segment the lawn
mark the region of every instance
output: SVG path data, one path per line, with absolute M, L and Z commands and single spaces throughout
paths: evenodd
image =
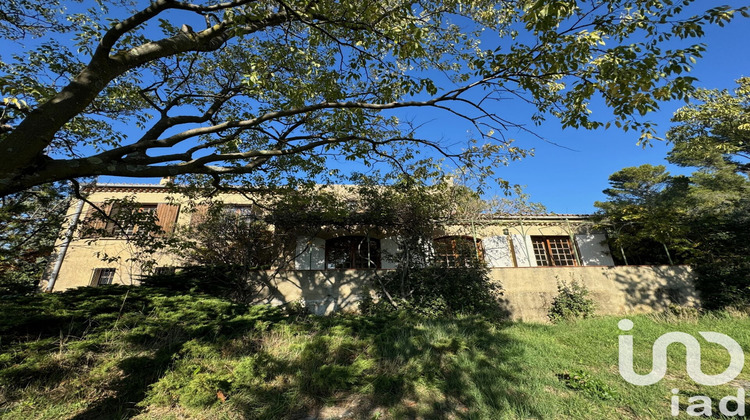
M 344 418 L 380 419 L 401 418 L 511 419 L 520 418 L 670 418 L 671 390 L 676 387 L 683 419 L 691 395 L 710 396 L 716 418 L 721 397 L 737 394 L 738 387 L 750 388 L 747 369 L 734 381 L 724 386 L 696 386 L 685 372 L 685 349 L 679 345 L 670 346 L 668 375 L 657 384 L 645 387 L 628 384 L 618 374 L 618 318 L 604 317 L 554 325 L 501 322 L 475 316 L 429 319 L 405 313 L 374 317 L 353 316 L 308 317 L 265 306 L 247 307 L 206 295 L 173 293 L 149 287 L 131 288 L 113 286 L 29 297 L 0 299 L 0 417 L 11 419 L 107 418 L 174 419 L 190 418 L 305 419 Z M 648 315 L 632 316 L 636 371 L 646 374 L 651 368 L 651 343 L 664 332 L 681 331 L 697 336 L 698 331 L 717 331 L 733 337 L 746 351 L 750 349 L 750 321 L 743 316 L 713 313 L 700 316 Z M 726 351 L 699 338 L 703 346 L 703 372 L 716 374 L 724 370 L 730 361 Z

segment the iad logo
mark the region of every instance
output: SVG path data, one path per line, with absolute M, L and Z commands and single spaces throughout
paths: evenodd
M 705 375 L 701 369 L 701 346 L 697 339 L 691 335 L 681 332 L 669 332 L 659 337 L 653 344 L 653 356 L 651 372 L 645 375 L 635 373 L 633 369 L 633 335 L 619 335 L 619 370 L 622 377 L 632 384 L 645 386 L 656 383 L 665 376 L 667 368 L 667 347 L 673 343 L 682 343 L 686 349 L 686 370 L 691 379 L 701 385 L 714 386 L 724 384 L 736 378 L 742 371 L 744 364 L 744 352 L 738 343 L 727 335 L 714 332 L 698 332 L 706 341 L 719 344 L 729 352 L 731 358 L 729 367 L 722 373 L 715 375 Z M 619 329 L 623 331 L 630 331 L 634 326 L 633 322 L 627 319 L 621 319 L 618 324 Z
M 701 368 L 701 345 L 694 336 L 681 332 L 669 332 L 661 336 L 654 342 L 652 350 L 652 368 L 650 372 L 644 375 L 633 372 L 633 335 L 619 335 L 619 372 L 626 381 L 632 384 L 644 386 L 653 384 L 664 378 L 667 368 L 667 347 L 673 343 L 680 343 L 684 345 L 686 350 L 686 370 L 691 379 L 699 384 L 709 386 L 722 385 L 736 378 L 741 372 L 744 366 L 744 353 L 740 345 L 732 338 L 724 334 L 713 332 L 698 332 L 708 342 L 719 344 L 727 350 L 730 356 L 729 366 L 724 372 L 714 375 L 704 374 Z M 744 416 L 745 410 L 745 393 L 743 388 L 739 388 L 737 397 L 727 396 L 720 401 L 719 408 L 722 414 L 729 416 L 738 415 Z M 689 397 L 688 402 L 701 402 L 687 407 L 687 414 L 691 416 L 707 415 L 711 416 L 711 401 L 709 397 L 703 396 Z M 672 415 L 676 417 L 679 413 L 679 390 L 674 389 L 671 404 Z M 634 326 L 633 322 L 627 319 L 621 319 L 618 324 L 619 329 L 623 331 L 630 331 Z M 736 409 L 728 409 L 729 402 L 736 404 Z

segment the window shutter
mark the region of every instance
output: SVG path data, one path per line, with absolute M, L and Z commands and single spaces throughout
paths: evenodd
M 98 233 L 92 231 L 106 229 L 108 222 L 100 216 L 102 215 L 97 215 L 98 212 L 94 206 L 89 205 L 89 207 L 85 217 L 83 225 L 85 231 L 85 237 L 95 237 L 99 236 Z M 106 215 L 110 215 L 112 205 L 107 203 L 97 202 L 99 203 L 92 203 L 103 210 Z
M 156 210 L 157 223 L 162 229 L 162 231 L 168 234 L 173 233 L 179 211 L 180 206 L 172 204 L 164 203 L 158 203 Z
M 98 268 L 94 269 L 92 277 L 90 281 L 90 286 L 98 286 L 98 281 L 101 275 L 103 269 L 101 268 Z
M 111 237 L 123 233 L 118 231 L 119 227 L 114 221 L 110 220 L 106 220 L 106 227 L 105 225 L 106 236 Z M 116 218 L 120 210 L 120 206 L 116 203 L 108 204 L 106 206 L 101 208 L 108 214 L 111 220 Z

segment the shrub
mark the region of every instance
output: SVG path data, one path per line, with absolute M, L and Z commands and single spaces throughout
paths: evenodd
M 574 280 L 569 284 L 564 281 L 559 281 L 557 286 L 558 294 L 553 300 L 552 304 L 548 312 L 548 318 L 554 323 L 581 318 L 588 318 L 593 314 L 595 307 L 594 301 L 588 298 L 589 290 Z
M 701 295 L 702 304 L 709 309 L 720 309 L 730 307 L 750 307 L 750 256 L 739 256 L 718 258 L 714 255 L 710 255 L 692 264 L 696 277 L 696 287 Z
M 4 271 L 3 267 L 0 267 L 0 296 L 7 298 L 13 296 L 28 296 L 33 294 L 39 290 L 38 285 L 41 275 L 40 270 L 33 267 L 30 271 L 26 266 L 23 270 L 10 270 Z
M 388 273 L 380 279 L 380 284 L 374 284 L 380 301 L 376 305 L 366 301 L 364 306 L 372 308 L 377 312 L 389 307 L 386 291 L 397 305 L 404 309 L 413 310 L 424 315 L 432 316 L 459 313 L 469 313 L 491 315 L 501 315 L 499 300 L 503 293 L 500 285 L 490 279 L 488 270 L 483 267 L 447 268 L 436 266 L 400 268 Z
M 140 279 L 142 284 L 155 288 L 181 293 L 201 293 L 230 300 L 237 303 L 250 303 L 256 298 L 263 285 L 258 282 L 251 281 L 243 267 L 231 266 L 191 266 L 182 268 L 175 274 L 161 274 L 149 276 L 145 276 Z
M 695 307 L 680 305 L 672 303 L 667 306 L 666 315 L 679 319 L 688 319 L 692 320 L 698 318 L 700 314 L 700 310 Z
M 226 375 L 221 375 L 213 373 L 204 373 L 194 373 L 190 378 L 187 384 L 182 388 L 178 392 L 180 402 L 187 407 L 200 408 L 204 408 L 221 401 L 219 395 L 223 395 L 223 392 L 230 389 L 231 384 L 227 381 Z

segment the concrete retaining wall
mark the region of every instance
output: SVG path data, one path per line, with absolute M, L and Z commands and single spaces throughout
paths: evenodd
M 502 284 L 505 292 L 503 305 L 512 319 L 537 322 L 546 322 L 548 309 L 557 292 L 557 283 L 576 281 L 588 288 L 597 308 L 596 313 L 602 315 L 621 315 L 663 310 L 671 303 L 689 306 L 698 306 L 699 300 L 693 285 L 693 274 L 688 266 L 631 266 L 601 267 L 546 267 L 524 268 L 498 268 L 490 270 L 491 277 Z M 303 302 L 313 312 L 320 314 L 343 310 L 357 310 L 357 304 L 374 275 L 384 273 L 365 270 L 334 270 L 320 271 L 291 270 L 280 272 L 274 277 L 268 272 L 258 274 L 269 286 L 267 302 L 280 304 L 297 301 Z
M 557 294 L 557 284 L 562 281 L 569 282 L 576 281 L 586 287 L 590 292 L 590 296 L 596 304 L 596 315 L 622 315 L 634 313 L 643 313 L 663 310 L 671 303 L 689 306 L 698 306 L 699 300 L 694 287 L 692 270 L 686 266 L 619 266 L 617 267 L 547 267 L 527 268 L 503 268 L 490 270 L 493 279 L 500 282 L 505 290 L 504 298 L 506 307 L 512 318 L 518 320 L 543 322 L 547 321 L 547 312 L 553 299 Z

